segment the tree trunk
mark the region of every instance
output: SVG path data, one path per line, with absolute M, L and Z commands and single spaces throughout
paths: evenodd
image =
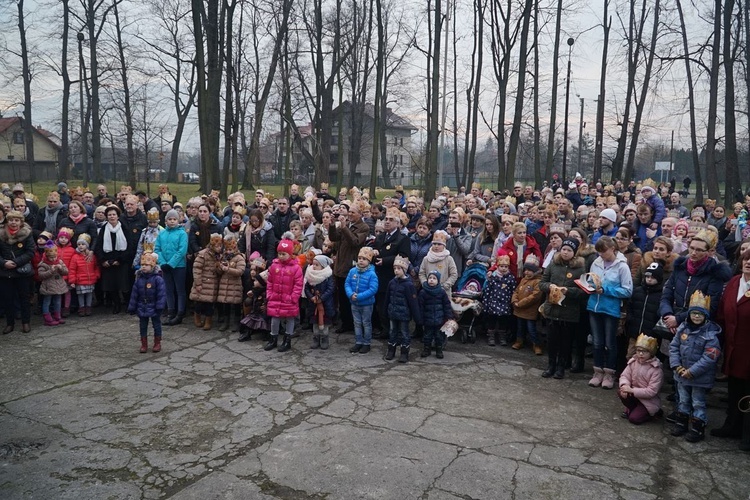
M 223 133 L 224 131 L 224 151 L 221 176 L 222 181 L 220 185 L 219 192 L 221 199 L 226 199 L 229 182 L 229 178 L 233 148 L 234 113 L 234 97 L 233 86 L 235 77 L 234 70 L 234 57 L 233 50 L 234 46 L 233 25 L 233 15 L 236 4 L 236 0 L 224 2 L 224 12 L 222 16 L 226 34 L 225 38 L 225 53 L 224 62 L 226 66 L 225 87 L 225 93 L 224 97 L 225 103 Z
M 481 80 L 483 61 L 483 48 L 484 44 L 483 33 L 484 24 L 485 24 L 484 16 L 486 5 L 485 0 L 475 0 L 475 5 L 474 22 L 475 30 L 474 43 L 472 55 L 472 79 L 470 87 L 467 90 L 468 103 L 469 115 L 467 122 L 468 128 L 467 132 L 468 148 L 468 164 L 464 170 L 461 182 L 458 187 L 462 185 L 468 187 L 474 180 L 474 174 L 476 166 L 475 157 L 476 157 L 479 107 L 479 93 L 481 86 Z
M 123 41 L 122 36 L 122 32 L 117 4 L 115 2 L 113 11 L 115 22 L 117 41 L 117 47 L 120 66 L 120 73 L 122 85 L 123 99 L 124 109 L 122 110 L 125 120 L 125 127 L 127 158 L 127 163 L 128 181 L 130 185 L 135 186 L 137 182 L 135 167 L 134 135 L 133 114 L 131 105 L 129 81 L 128 80 L 128 71 Z M 113 161 L 113 169 L 115 168 Z
M 91 127 L 90 131 L 91 141 L 92 179 L 95 182 L 103 182 L 101 164 L 101 122 L 99 89 L 100 85 L 99 78 L 97 41 L 98 35 L 96 13 L 98 6 L 94 0 L 88 0 L 88 20 L 87 25 L 89 37 L 91 97 L 90 111 L 91 115 Z M 104 17 L 100 20 L 104 24 Z
M 557 100 L 559 75 L 559 56 L 561 28 L 561 19 L 563 8 L 563 0 L 557 0 L 555 37 L 553 51 L 553 69 L 550 108 L 549 132 L 547 144 L 547 151 L 545 165 L 545 172 L 544 176 L 545 180 L 550 181 L 552 174 L 554 163 L 555 135 L 556 131 L 555 127 L 556 121 Z
M 68 40 L 70 28 L 69 23 L 70 13 L 69 0 L 62 0 L 63 14 L 63 27 L 61 57 L 61 73 L 63 86 L 62 91 L 61 130 L 61 151 L 59 159 L 59 180 L 67 182 L 70 172 L 70 151 L 69 128 L 69 107 L 71 82 L 68 70 Z
M 370 184 L 369 182 L 371 196 L 375 195 L 377 183 L 378 162 L 380 154 L 381 124 L 382 117 L 380 112 L 381 108 L 381 102 L 384 98 L 383 95 L 384 73 L 385 58 L 384 21 L 382 9 L 382 0 L 375 0 L 377 31 L 377 44 L 376 69 L 375 92 L 373 116 L 373 146 L 372 150 Z M 384 183 L 388 182 L 384 175 Z
M 540 126 L 539 103 L 539 28 L 539 0 L 534 1 L 534 37 L 533 41 L 534 47 L 534 69 L 533 92 L 533 131 L 534 177 L 534 187 L 542 187 L 541 156 L 541 139 Z
M 606 75 L 608 60 L 608 47 L 609 35 L 611 27 L 611 18 L 608 13 L 609 0 L 604 0 L 603 25 L 603 32 L 604 36 L 602 52 L 600 82 L 600 88 L 597 103 L 596 135 L 595 140 L 594 165 L 593 182 L 599 182 L 603 177 L 602 166 L 603 154 L 604 118 L 606 96 Z
M 22 71 L 24 94 L 24 112 L 23 129 L 25 152 L 25 162 L 30 182 L 33 183 L 33 175 L 35 166 L 34 147 L 34 125 L 32 119 L 32 106 L 31 83 L 32 75 L 30 69 L 26 35 L 24 7 L 24 0 L 18 0 L 17 4 L 18 12 L 18 24 L 21 47 Z
M 725 81 L 725 117 L 724 121 L 725 131 L 725 152 L 724 157 L 725 161 L 726 175 L 724 206 L 731 207 L 734 202 L 735 193 L 741 189 L 741 184 L 738 163 L 738 157 L 736 131 L 734 69 L 735 55 L 732 49 L 732 28 L 734 5 L 734 0 L 725 0 L 724 11 L 724 43 L 723 54 Z
M 720 48 L 722 17 L 721 14 L 722 0 L 715 0 L 714 5 L 714 23 L 710 73 L 709 86 L 709 97 L 708 118 L 706 126 L 707 137 L 705 150 L 706 172 L 709 198 L 717 200 L 720 196 L 720 192 L 718 180 L 718 168 L 716 158 L 716 126 L 718 110 L 718 94 L 720 62 L 720 58 L 721 52 Z
M 425 188 L 424 199 L 426 203 L 431 202 L 434 197 L 436 186 L 438 155 L 443 153 L 438 151 L 438 140 L 440 131 L 438 127 L 439 109 L 439 93 L 440 71 L 439 67 L 441 34 L 442 33 L 443 15 L 441 9 L 442 0 L 435 0 L 434 25 L 432 44 L 432 57 L 431 92 L 429 98 L 429 106 L 430 110 L 428 118 L 430 122 L 429 140 L 429 156 L 426 168 L 424 183 Z

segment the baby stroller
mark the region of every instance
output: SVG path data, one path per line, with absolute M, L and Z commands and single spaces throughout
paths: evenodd
M 475 320 L 480 316 L 482 309 L 481 296 L 486 277 L 486 267 L 480 263 L 476 263 L 468 266 L 457 283 L 456 289 L 457 291 L 452 294 L 451 303 L 453 311 L 458 321 L 460 337 L 462 343 L 474 343 L 476 339 L 476 333 L 474 327 Z

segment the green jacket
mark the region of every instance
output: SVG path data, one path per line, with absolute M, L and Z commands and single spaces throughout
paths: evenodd
M 539 287 L 549 297 L 550 284 L 568 288 L 562 305 L 552 304 L 545 300 L 542 306 L 543 315 L 548 319 L 562 321 L 570 323 L 578 323 L 580 318 L 580 304 L 587 299 L 587 294 L 574 283 L 585 271 L 585 263 L 581 257 L 575 257 L 567 264 L 562 261 L 558 253 L 550 264 L 544 271 Z

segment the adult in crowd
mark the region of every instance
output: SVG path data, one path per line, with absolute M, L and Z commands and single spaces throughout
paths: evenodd
M 467 267 L 476 262 L 489 267 L 494 263 L 495 255 L 493 255 L 493 250 L 495 245 L 495 241 L 500 233 L 500 224 L 498 219 L 494 214 L 489 214 L 485 217 L 484 230 L 475 241 L 475 245 L 466 262 Z
M 141 233 L 148 225 L 147 217 L 144 212 L 139 209 L 138 204 L 138 199 L 135 195 L 129 194 L 124 196 L 123 201 L 124 211 L 121 216 L 122 228 L 128 241 L 128 247 L 132 250 L 133 254 L 130 258 L 134 257 L 137 246 Z M 109 214 L 107 218 L 109 221 Z
M 595 245 L 598 240 L 603 236 L 607 236 L 613 239 L 617 232 L 617 228 L 616 224 L 617 220 L 617 213 L 612 208 L 604 208 L 599 214 L 599 227 L 593 233 L 591 237 L 591 242 Z
M 134 192 L 142 206 L 142 210 L 147 213 L 153 208 L 160 210 L 159 204 L 158 204 L 153 200 L 149 198 L 145 191 L 141 190 Z M 170 204 L 171 207 L 171 201 Z
M 109 194 L 107 193 L 107 189 L 105 185 L 101 184 L 97 186 L 97 194 L 94 198 L 94 202 L 96 206 L 97 205 L 102 201 L 100 200 L 111 198 Z
M 27 200 L 23 197 L 17 197 L 12 200 L 13 210 L 19 212 L 23 214 L 25 223 L 29 225 L 29 227 L 34 228 L 36 225 L 36 220 L 39 215 L 39 210 L 34 211 L 29 208 L 27 204 Z
M 334 263 L 333 272 L 338 300 L 338 309 L 341 321 L 336 333 L 353 331 L 354 327 L 351 304 L 345 290 L 345 281 L 353 262 L 357 260 L 358 252 L 364 245 L 369 235 L 369 226 L 362 219 L 362 212 L 361 203 L 354 203 L 349 210 L 345 204 L 341 204 L 339 219 L 329 230 L 329 237 L 331 241 L 337 243 L 337 257 Z
M 69 193 L 68 187 L 65 182 L 59 182 L 57 185 L 57 191 L 61 203 L 66 206 L 72 199 Z
M 542 255 L 541 250 L 535 239 L 527 234 L 527 229 L 525 224 L 521 222 L 515 222 L 512 227 L 512 237 L 508 239 L 502 248 L 510 258 L 509 272 L 519 281 L 523 275 L 523 265 L 527 257 L 531 254 L 535 255 L 540 262 L 542 261 Z
M 17 183 L 13 188 L 12 196 L 13 200 L 21 198 L 25 201 L 25 205 L 33 214 L 38 214 L 39 210 L 39 207 L 30 197 L 26 196 L 25 190 L 23 184 Z M 30 225 L 33 229 L 34 225 Z
M 657 262 L 663 266 L 663 283 L 667 282 L 673 271 L 674 267 L 674 263 L 678 256 L 673 251 L 673 243 L 671 239 L 663 235 L 654 239 L 652 250 L 645 253 L 641 260 L 641 264 L 634 278 L 634 283 L 642 283 L 643 274 L 651 263 Z
M 666 207 L 671 211 L 676 211 L 678 218 L 685 218 L 689 217 L 689 212 L 687 208 L 681 204 L 681 200 L 680 193 L 675 191 L 670 194 L 670 202 Z
M 174 205 L 178 201 L 176 196 L 171 193 L 167 184 L 160 184 L 158 190 L 159 188 L 159 195 L 153 200 L 156 205 L 159 206 L 161 205 L 162 201 L 169 201 L 170 205 Z
M 135 249 L 131 250 L 128 238 L 126 237 L 125 226 L 120 220 L 120 209 L 114 205 L 111 205 L 105 209 L 107 223 L 102 229 L 95 247 L 95 254 L 101 269 L 101 287 L 106 299 L 112 302 L 113 306 L 112 314 L 120 313 L 122 299 L 120 294 L 129 292 L 131 287 L 130 271 Z
M 377 335 L 373 334 L 373 338 L 385 339 L 389 338 L 390 330 L 390 323 L 387 311 L 386 295 L 389 283 L 394 277 L 393 264 L 397 255 L 409 260 L 411 251 L 409 237 L 400 232 L 399 213 L 398 208 L 388 208 L 384 221 L 384 232 L 378 236 L 373 244 L 375 258 L 373 262 L 378 280 L 378 290 L 376 297 L 375 317 L 379 324 L 380 331 Z
M 9 211 L 5 217 L 5 224 L 0 225 L 0 299 L 3 305 L 6 319 L 6 325 L 2 334 L 7 334 L 13 331 L 15 326 L 16 312 L 14 304 L 20 304 L 20 312 L 23 332 L 27 334 L 30 330 L 31 310 L 30 302 L 31 282 L 34 271 L 31 265 L 35 245 L 31 227 L 25 223 L 23 214 L 17 211 Z
M 289 225 L 292 220 L 299 220 L 298 215 L 292 211 L 291 211 L 288 198 L 282 197 L 277 200 L 277 208 L 267 219 L 273 227 L 274 234 L 277 240 L 281 240 L 283 234 L 287 231 L 289 231 Z
M 661 235 L 661 228 L 660 224 L 656 229 L 651 229 L 654 223 L 653 214 L 653 209 L 646 203 L 637 206 L 637 219 L 633 228 L 635 245 L 637 246 L 641 253 L 651 250 L 653 239 L 657 236 Z
M 67 215 L 67 211 L 61 202 L 59 193 L 53 191 L 48 194 L 47 199 L 46 206 L 40 210 L 35 222 L 37 226 L 33 228 L 38 232 L 46 231 L 55 236 L 61 226 L 61 222 Z
M 211 217 L 211 212 L 208 204 L 203 204 L 198 207 L 197 215 L 191 226 L 188 235 L 188 260 L 192 261 L 197 254 L 202 250 L 208 247 L 210 241 L 211 235 L 221 233 L 221 229 L 216 220 Z
M 166 228 L 157 235 L 154 251 L 157 256 L 162 271 L 165 284 L 167 299 L 167 320 L 165 324 L 169 326 L 181 324 L 186 314 L 186 258 L 188 247 L 188 236 L 185 230 L 179 226 L 179 213 L 174 209 L 168 212 L 166 218 Z
M 432 221 L 427 217 L 423 217 L 417 222 L 416 231 L 410 235 L 411 255 L 410 261 L 411 265 L 411 275 L 414 279 L 419 272 L 422 261 L 430 249 L 432 242 Z
M 750 250 L 745 250 L 740 257 L 741 272 L 730 280 L 723 294 L 718 308 L 717 320 L 724 334 L 722 351 L 724 356 L 723 372 L 728 378 L 728 409 L 726 419 L 722 427 L 713 430 L 709 433 L 714 437 L 741 438 L 739 448 L 744 451 L 750 451 L 750 413 L 741 411 L 739 407 L 748 408 L 747 404 L 740 401 L 750 401 L 750 328 L 746 325 L 750 324 Z
M 456 265 L 457 273 L 460 278 L 464 270 L 466 260 L 472 249 L 472 240 L 471 236 L 467 234 L 463 227 L 462 220 L 462 215 L 463 211 L 453 210 L 448 215 L 449 222 L 446 231 L 449 237 L 445 247 L 450 253 L 453 258 Z
M 626 257 L 628 267 L 631 271 L 631 275 L 634 281 L 637 273 L 641 266 L 642 256 L 641 252 L 634 242 L 633 230 L 630 226 L 624 225 L 619 227 L 614 239 L 616 243 L 618 251 Z
M 67 216 L 61 221 L 60 226 L 72 229 L 73 235 L 70 242 L 78 242 L 78 237 L 82 234 L 88 234 L 91 240 L 90 248 L 95 247 L 95 243 L 97 238 L 98 230 L 94 221 L 87 216 L 83 203 L 79 201 L 74 200 L 69 203 Z

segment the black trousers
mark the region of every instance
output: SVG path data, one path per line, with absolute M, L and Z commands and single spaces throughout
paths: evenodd
M 346 296 L 345 283 L 346 278 L 335 277 L 336 294 L 338 298 L 338 305 L 339 307 L 338 312 L 341 323 L 341 328 L 348 330 L 354 330 L 354 325 L 351 308 L 351 304 L 348 297 Z
M 14 305 L 17 301 L 20 305 L 21 319 L 22 323 L 26 324 L 30 323 L 31 317 L 31 307 L 30 303 L 31 289 L 31 277 L 20 277 L 16 278 L 0 278 L 0 300 L 5 305 L 4 309 L 6 320 L 6 324 L 10 326 L 15 324 L 15 309 Z

